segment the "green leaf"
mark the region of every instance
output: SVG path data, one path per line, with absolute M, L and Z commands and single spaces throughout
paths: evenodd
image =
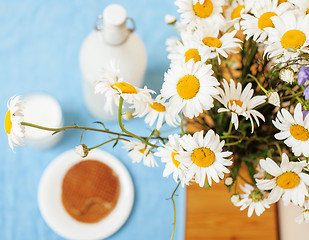
M 96 121 L 92 123 L 96 123 L 99 124 L 103 126 L 104 130 L 109 131 L 109 129 L 107 129 L 104 123 L 99 121 Z
M 256 172 L 255 168 L 252 162 L 245 161 L 245 164 L 247 168 L 249 174 L 253 183 L 256 183 L 254 176 Z

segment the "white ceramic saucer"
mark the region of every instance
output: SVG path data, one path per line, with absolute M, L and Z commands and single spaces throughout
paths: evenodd
M 48 226 L 61 236 L 68 239 L 85 240 L 104 239 L 116 232 L 125 222 L 129 216 L 133 206 L 134 198 L 134 186 L 130 175 L 124 165 L 116 158 L 103 150 L 93 149 L 86 158 L 82 158 L 72 150 L 66 152 L 60 155 L 50 163 L 44 172 L 41 178 L 38 191 L 38 200 L 40 211 Z M 85 159 L 94 159 L 103 162 L 109 166 L 118 174 L 120 182 L 121 188 L 118 202 L 115 208 L 108 216 L 97 223 L 92 223 L 90 224 L 78 222 L 67 213 L 62 204 L 61 198 L 62 188 L 62 181 L 67 171 L 75 164 Z

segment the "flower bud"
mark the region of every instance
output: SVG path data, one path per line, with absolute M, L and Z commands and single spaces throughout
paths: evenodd
M 175 16 L 167 14 L 165 16 L 165 23 L 169 25 L 171 25 L 175 24 L 177 20 Z
M 234 206 L 235 205 L 240 201 L 240 195 L 238 194 L 233 194 L 230 199 L 230 200 Z
M 267 94 L 268 102 L 268 103 L 272 104 L 272 105 L 280 107 L 280 98 L 278 92 L 277 92 L 274 90 L 270 90 L 270 92 L 269 90 Z
M 294 71 L 290 68 L 286 68 L 282 69 L 279 73 L 279 77 L 282 81 L 292 84 L 292 83 L 294 80 Z
M 127 111 L 122 115 L 123 119 L 127 120 L 131 120 L 133 117 L 133 112 L 131 111 Z
M 89 151 L 88 152 L 88 148 L 85 144 L 82 144 L 78 145 L 75 149 L 75 153 L 76 153 L 82 157 L 86 157 L 87 156 Z
M 231 177 L 227 177 L 226 179 L 225 177 L 224 183 L 227 187 L 232 186 L 234 182 L 233 178 Z

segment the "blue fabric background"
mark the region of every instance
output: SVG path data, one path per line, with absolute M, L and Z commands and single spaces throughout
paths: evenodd
M 52 94 L 60 103 L 64 113 L 65 125 L 69 125 L 73 122 L 83 125 L 90 125 L 95 120 L 86 109 L 82 95 L 81 80 L 81 75 L 78 61 L 79 51 L 83 41 L 91 31 L 97 15 L 110 3 L 120 3 L 127 9 L 128 15 L 134 18 L 137 26 L 137 32 L 145 42 L 148 54 L 148 63 L 146 77 L 146 84 L 151 88 L 158 91 L 163 81 L 163 74 L 168 68 L 167 54 L 165 48 L 165 39 L 174 34 L 172 28 L 164 24 L 164 15 L 168 13 L 175 14 L 177 10 L 172 0 L 133 0 L 129 1 L 85 0 L 0 0 L 0 100 L 1 104 L 0 115 L 3 122 L 6 111 L 6 101 L 13 95 L 23 95 L 38 91 Z M 7 143 L 7 137 L 3 127 L 0 127 L 0 240 L 21 239 L 25 240 L 42 239 L 62 239 L 46 225 L 39 212 L 37 201 L 37 189 L 41 175 L 46 167 L 55 157 L 63 152 L 73 148 L 79 144 L 80 132 L 74 131 L 66 132 L 61 144 L 52 149 L 42 151 L 30 148 L 29 146 L 16 148 L 16 154 L 12 153 Z M 102 147 L 120 159 L 129 170 L 134 181 L 136 194 L 134 207 L 131 215 L 124 227 L 108 239 L 169 239 L 172 231 L 173 213 L 172 202 L 164 200 L 170 196 L 176 185 L 173 180 L 162 177 L 163 165 L 154 169 L 145 167 L 141 164 L 132 164 L 121 144 L 113 150 L 111 144 Z M 177 226 L 175 239 L 184 239 L 185 211 L 185 191 L 180 188 L 177 199 Z M 107 138 L 101 134 L 94 134 L 86 133 L 85 142 L 91 146 L 98 144 Z M 144 135 L 149 134 L 149 128 L 137 128 L 142 124 L 143 120 L 134 120 L 127 123 L 127 127 Z M 108 124 L 111 129 L 118 130 L 117 124 Z

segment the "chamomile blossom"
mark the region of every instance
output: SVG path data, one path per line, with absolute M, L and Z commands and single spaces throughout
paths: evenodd
M 272 21 L 272 16 L 280 16 L 290 8 L 290 3 L 283 3 L 278 6 L 278 0 L 258 0 L 253 6 L 251 10 L 251 14 L 243 14 L 242 16 L 243 20 L 241 22 L 241 27 L 244 31 L 245 36 L 246 34 L 246 40 L 253 36 L 253 40 L 257 42 L 262 42 L 266 40 L 268 35 L 265 30 L 268 28 L 274 28 L 274 25 Z
M 187 25 L 189 29 L 193 29 L 198 25 L 205 24 L 210 25 L 213 23 L 223 23 L 224 19 L 221 13 L 223 12 L 222 6 L 224 5 L 224 0 L 176 0 L 175 5 L 179 7 L 178 12 L 180 12 L 183 23 Z
M 175 112 L 170 109 L 174 107 L 168 102 L 165 101 L 167 100 L 160 95 L 158 95 L 155 99 L 151 99 L 143 110 L 141 109 L 136 108 L 135 110 L 136 110 L 134 114 L 138 117 L 142 117 L 146 116 L 145 118 L 145 122 L 151 126 L 153 125 L 156 120 L 157 120 L 156 129 L 159 130 L 162 126 L 164 119 L 168 125 L 175 127 L 179 125 L 180 119 L 179 115 Z
M 304 13 L 302 14 L 309 14 L 309 1 L 307 0 L 290 0 L 288 1 L 292 3 L 302 12 Z
M 279 140 L 284 140 L 284 143 L 289 147 L 291 147 L 293 152 L 295 156 L 300 156 L 302 153 L 305 157 L 309 157 L 309 114 L 304 119 L 300 103 L 298 103 L 294 110 L 294 117 L 284 108 L 277 112 L 277 116 L 275 120 L 272 121 L 274 125 L 280 132 L 275 134 L 274 137 Z
M 168 138 L 168 143 L 158 148 L 154 155 L 160 157 L 162 162 L 165 163 L 165 167 L 163 173 L 163 177 L 167 177 L 171 174 L 173 174 L 173 178 L 176 182 L 181 181 L 182 187 L 186 183 L 185 174 L 185 170 L 181 167 L 182 163 L 175 159 L 178 154 L 179 156 L 179 152 L 182 151 L 182 147 L 180 145 L 180 137 L 177 133 L 173 135 L 169 135 Z
M 246 8 L 245 1 L 246 0 L 234 0 L 231 5 L 228 8 L 226 11 L 226 20 L 227 28 L 228 28 L 233 25 L 236 30 L 240 30 L 240 24 L 241 16 L 242 14 L 247 12 L 249 10 Z
M 210 187 L 212 184 L 212 180 L 218 183 L 222 179 L 224 178 L 224 173 L 230 173 L 229 169 L 225 167 L 233 165 L 230 157 L 232 153 L 228 151 L 222 151 L 225 142 L 220 140 L 219 135 L 212 130 L 208 130 L 204 138 L 203 131 L 193 133 L 193 136 L 189 135 L 184 135 L 180 140 L 180 144 L 184 150 L 180 152 L 177 159 L 182 163 L 186 171 L 186 181 L 189 182 L 194 179 L 202 188 L 205 184 L 206 176 Z
M 266 194 L 266 192 L 260 190 L 248 184 L 243 185 L 245 186 L 240 185 L 241 190 L 245 193 L 240 195 L 241 200 L 237 203 L 236 202 L 235 206 L 241 206 L 240 210 L 242 211 L 248 207 L 248 217 L 251 217 L 254 211 L 255 211 L 256 215 L 259 216 L 268 208 L 270 207 L 269 204 Z
M 298 205 L 302 206 L 305 200 L 305 196 L 309 195 L 306 185 L 309 185 L 309 175 L 302 172 L 303 168 L 307 165 L 306 161 L 293 162 L 289 162 L 288 156 L 284 153 L 282 155 L 282 161 L 279 167 L 272 159 L 268 158 L 260 160 L 260 164 L 263 169 L 275 178 L 269 179 L 264 179 L 262 180 L 256 179 L 257 183 L 257 187 L 262 190 L 271 190 L 268 198 L 271 203 L 277 202 L 280 199 L 281 195 L 285 206 L 288 205 L 291 200 L 294 205 Z
M 246 120 L 250 119 L 251 124 L 253 133 L 254 129 L 254 125 L 253 118 L 259 127 L 259 118 L 265 122 L 264 116 L 254 108 L 264 103 L 266 99 L 266 96 L 253 96 L 254 91 L 255 90 L 251 89 L 252 84 L 248 83 L 242 91 L 242 85 L 238 82 L 236 87 L 234 81 L 231 79 L 229 84 L 224 78 L 223 83 L 223 89 L 219 88 L 218 89 L 220 93 L 216 98 L 220 103 L 224 105 L 224 108 L 219 108 L 218 111 L 219 113 L 224 112 L 231 112 L 231 120 L 234 125 L 235 129 L 238 129 L 239 123 L 238 116 L 245 116 Z
M 146 88 L 146 86 L 142 89 L 134 86 L 129 83 L 125 82 L 119 75 L 119 62 L 112 60 L 108 67 L 104 68 L 101 75 L 99 80 L 96 82 L 95 89 L 95 93 L 104 94 L 106 99 L 104 107 L 106 111 L 113 113 L 115 105 L 119 105 L 119 100 L 120 96 L 127 102 L 130 104 L 145 104 L 151 97 L 150 93 L 155 93 L 151 90 Z
M 217 57 L 220 64 L 220 55 L 224 57 L 225 58 L 227 58 L 229 53 L 237 51 L 235 50 L 240 47 L 240 42 L 242 41 L 237 38 L 234 38 L 237 32 L 236 30 L 220 35 L 219 26 L 219 25 L 214 23 L 212 26 L 208 26 L 200 27 L 194 32 L 194 37 L 200 42 L 204 49 L 205 47 L 208 51 L 210 50 L 209 58 L 213 58 Z
M 296 11 L 288 11 L 280 16 L 276 16 L 272 17 L 272 21 L 274 25 L 274 28 L 266 28 L 265 30 L 268 35 L 268 40 L 266 43 L 267 46 L 264 53 L 266 55 L 267 53 L 269 58 L 278 57 L 277 62 L 285 62 L 289 60 L 297 58 L 301 53 L 309 53 L 309 27 L 308 29 L 309 21 L 309 15 L 303 15 Z
M 219 93 L 216 88 L 219 84 L 216 78 L 212 76 L 213 73 L 211 65 L 206 65 L 202 62 L 198 62 L 194 63 L 193 58 L 184 64 L 176 63 L 171 65 L 171 67 L 165 75 L 164 78 L 164 82 L 161 91 L 162 96 L 169 100 L 170 103 L 176 113 L 180 112 L 182 109 L 184 116 L 191 118 L 196 117 L 205 110 L 208 110 L 213 107 L 213 96 L 215 96 Z
M 191 33 L 186 33 L 182 32 L 181 37 L 182 41 L 178 40 L 178 42 L 174 42 L 174 45 L 173 47 L 169 47 L 168 49 L 171 50 L 169 55 L 168 56 L 169 60 L 170 58 L 173 64 L 176 60 L 182 63 L 185 63 L 192 59 L 196 62 L 200 61 L 205 62 L 209 57 L 210 53 L 210 49 L 203 48 L 203 47 L 199 41 L 193 37 Z M 169 42 L 172 44 L 173 42 Z
M 151 151 L 151 146 L 144 143 L 139 142 L 131 140 L 132 141 L 122 141 L 123 144 L 123 148 L 128 150 L 129 151 L 128 155 L 132 160 L 133 163 L 138 163 L 142 161 L 144 162 L 142 163 L 148 167 L 153 167 L 158 166 L 154 157 Z M 155 144 L 156 142 L 157 141 L 152 141 L 151 144 Z
M 22 146 L 24 142 L 25 132 L 25 128 L 21 123 L 23 120 L 22 103 L 20 99 L 20 96 L 13 96 L 8 100 L 7 105 L 8 110 L 5 117 L 5 130 L 8 136 L 8 141 L 9 145 L 13 152 L 14 152 L 14 146 Z
M 308 223 L 309 223 L 309 210 L 307 209 L 305 209 L 300 215 L 295 218 L 295 220 L 298 224 L 302 224 L 303 222 Z
M 256 172 L 253 177 L 257 179 L 260 179 L 265 178 L 266 174 L 267 174 L 263 168 L 260 168 L 262 167 L 258 164 L 256 167 Z

